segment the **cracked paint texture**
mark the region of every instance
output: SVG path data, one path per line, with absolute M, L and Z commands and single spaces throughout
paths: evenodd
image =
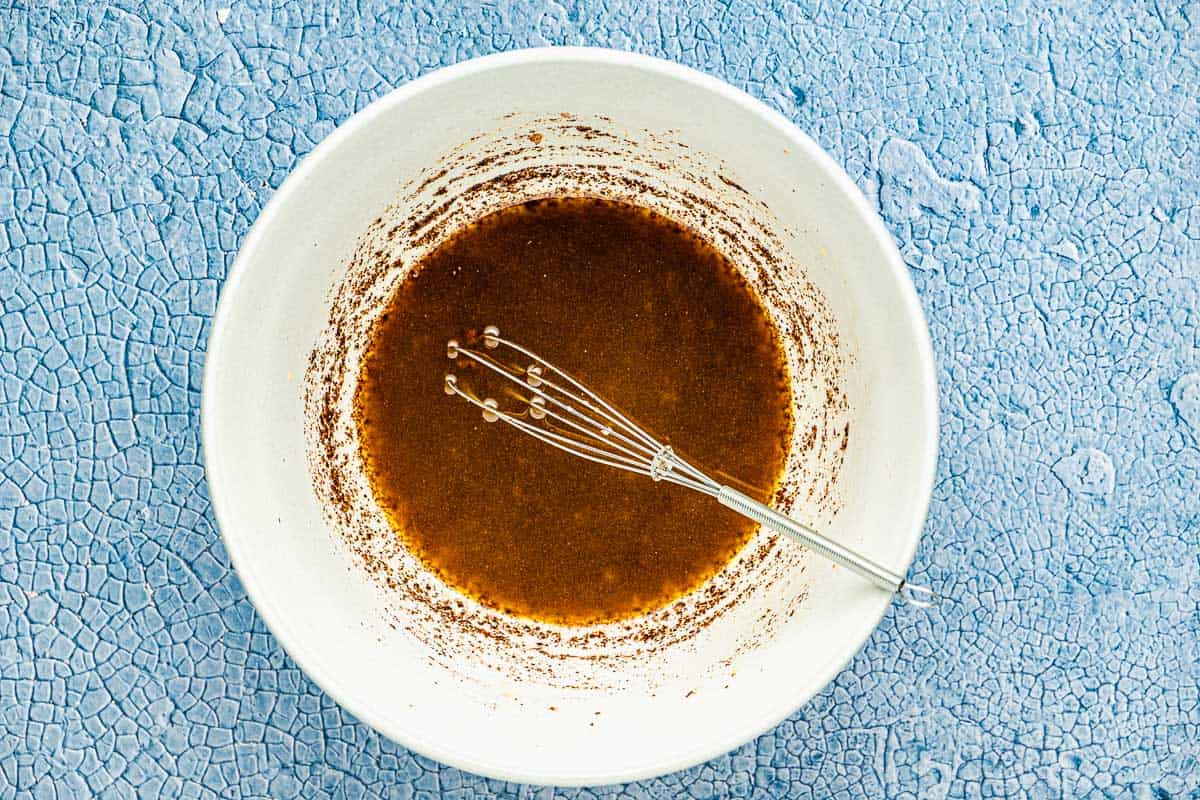
M 797 798 L 1200 797 L 1200 33 L 1196 2 L 1049 3 L 922 0 L 871 7 L 855 2 L 521 2 L 409 5 L 391 2 L 0 2 L 0 798 L 792 797 Z M 254 217 L 301 156 L 372 99 L 436 67 L 499 50 L 542 44 L 599 44 L 667 57 L 725 78 L 782 111 L 830 152 L 881 211 L 908 263 L 932 328 L 941 394 L 941 453 L 936 488 L 913 574 L 955 598 L 929 613 L 893 606 L 863 650 L 825 691 L 777 728 L 734 752 L 686 772 L 626 786 L 560 791 L 493 782 L 441 766 L 385 740 L 343 712 L 290 662 L 250 607 L 217 536 L 200 462 L 198 411 L 204 348 L 221 283 Z

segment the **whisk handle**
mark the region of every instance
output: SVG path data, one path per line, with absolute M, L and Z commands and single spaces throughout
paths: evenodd
M 851 570 L 882 588 L 898 595 L 905 601 L 916 606 L 925 607 L 932 605 L 938 598 L 929 588 L 909 584 L 904 577 L 824 536 L 762 503 L 728 486 L 722 486 L 716 497 L 721 504 L 777 532 L 785 535 L 834 562 Z

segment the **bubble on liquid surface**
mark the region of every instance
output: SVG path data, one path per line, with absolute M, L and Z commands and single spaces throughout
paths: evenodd
M 452 339 L 447 342 L 446 350 L 448 359 L 457 359 L 459 352 L 459 345 L 458 340 Z
M 533 388 L 537 388 L 541 386 L 543 382 L 542 375 L 542 368 L 535 364 L 527 367 L 526 372 L 526 383 Z
M 498 402 L 492 398 L 486 398 L 483 404 L 485 407 L 482 413 L 483 419 L 487 422 L 494 422 L 500 419 L 498 411 Z
M 484 337 L 483 341 L 487 348 L 493 349 L 499 346 L 499 338 L 500 332 L 498 326 L 490 325 L 483 330 Z
M 444 388 L 445 393 L 452 396 L 458 393 L 457 390 L 457 379 L 455 375 L 451 374 L 445 375 Z

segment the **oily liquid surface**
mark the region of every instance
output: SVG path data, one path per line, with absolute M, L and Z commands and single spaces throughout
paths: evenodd
M 377 324 L 362 365 L 354 409 L 364 461 L 377 500 L 406 545 L 449 584 L 493 608 L 560 624 L 587 624 L 626 618 L 663 605 L 701 584 L 723 567 L 749 539 L 756 526 L 701 494 L 563 454 L 502 422 L 487 423 L 467 401 L 443 393 L 444 374 L 454 371 L 463 387 L 505 402 L 500 384 L 461 358 L 457 364 L 446 359 L 447 339 L 464 341 L 488 324 L 580 379 L 699 467 L 765 500 L 782 472 L 791 425 L 785 362 L 773 328 L 752 291 L 721 255 L 689 231 L 646 209 L 603 200 L 561 197 L 504 209 L 462 229 L 428 256 L 400 287 Z

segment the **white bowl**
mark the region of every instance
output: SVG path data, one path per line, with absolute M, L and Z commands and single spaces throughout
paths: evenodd
M 830 534 L 903 573 L 913 557 L 927 510 L 936 458 L 937 407 L 933 360 L 925 321 L 900 255 L 875 213 L 842 170 L 812 141 L 767 106 L 720 81 L 669 62 L 614 51 L 566 48 L 521 51 L 468 61 L 406 84 L 351 118 L 307 156 L 267 205 L 241 249 L 223 290 L 209 345 L 202 400 L 203 441 L 210 492 L 228 552 L 253 603 L 287 652 L 317 684 L 360 720 L 417 752 L 475 773 L 529 783 L 591 785 L 646 778 L 690 766 L 732 749 L 774 726 L 826 685 L 864 643 L 892 600 L 855 575 L 814 559 L 806 563 L 801 583 L 776 589 L 807 598 L 749 647 L 731 648 L 754 622 L 733 612 L 708 635 L 640 668 L 660 677 L 599 690 L 478 669 L 468 675 L 422 651 L 422 641 L 381 622 L 379 592 L 336 545 L 306 466 L 303 378 L 351 254 L 370 222 L 449 148 L 497 128 L 568 111 L 578 119 L 601 118 L 630 131 L 655 131 L 719 160 L 722 172 L 773 215 L 771 231 L 823 295 L 837 325 L 846 359 L 844 381 L 853 433 L 840 480 L 841 510 L 825 522 Z

